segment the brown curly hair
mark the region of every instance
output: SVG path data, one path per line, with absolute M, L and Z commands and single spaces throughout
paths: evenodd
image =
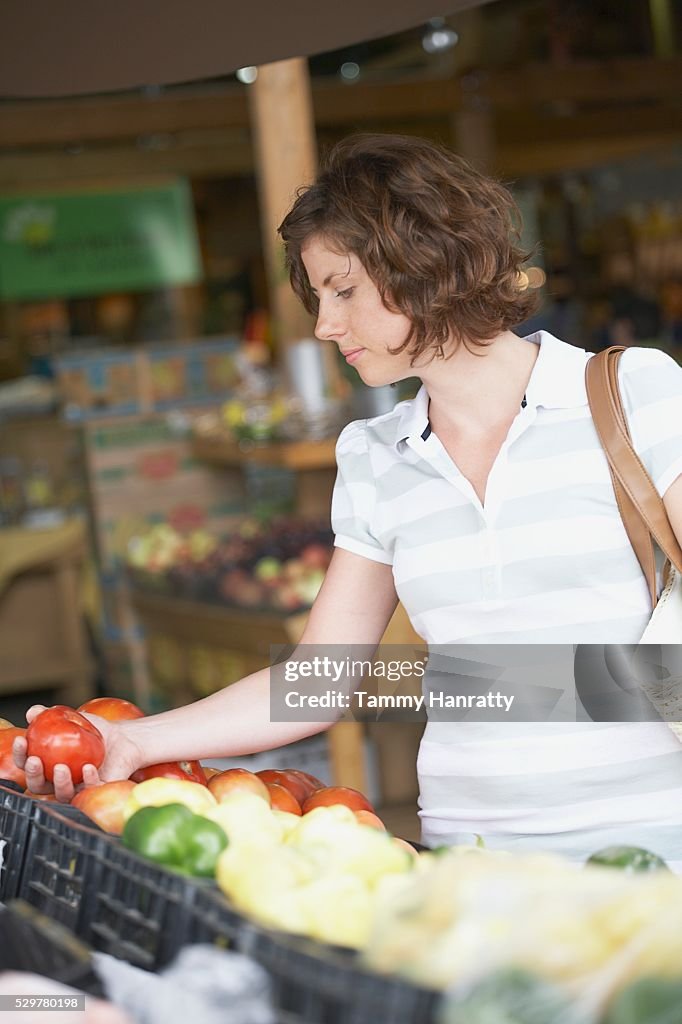
M 503 185 L 479 172 L 447 148 L 420 138 L 399 135 L 362 133 L 350 136 L 334 146 L 326 156 L 314 184 L 298 189 L 296 200 L 278 229 L 285 246 L 285 259 L 292 287 L 308 312 L 317 316 L 318 300 L 312 291 L 300 253 L 309 238 L 320 235 L 336 250 L 357 255 L 390 311 L 403 313 L 413 324 L 406 341 L 390 351 L 397 354 L 411 344 L 412 365 L 419 355 L 433 348 L 441 357 L 450 338 L 479 347 L 528 318 L 537 308 L 537 296 L 520 286 L 522 265 L 530 256 L 519 248 L 520 214 L 511 193 Z

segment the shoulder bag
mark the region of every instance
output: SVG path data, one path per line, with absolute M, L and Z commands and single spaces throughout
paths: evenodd
M 589 405 L 596 430 L 608 461 L 616 499 L 625 528 L 648 585 L 652 606 L 651 618 L 640 640 L 641 644 L 682 644 L 682 550 L 672 529 L 662 500 L 632 444 L 618 384 L 618 364 L 624 346 L 614 346 L 588 359 L 585 378 Z M 682 676 L 660 682 L 643 684 L 642 689 L 682 743 Z M 663 570 L 663 589 L 659 596 L 657 590 L 654 542 L 667 558 Z

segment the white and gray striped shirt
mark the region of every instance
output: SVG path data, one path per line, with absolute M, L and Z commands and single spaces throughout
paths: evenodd
M 451 643 L 636 644 L 651 614 L 647 587 L 621 521 L 606 460 L 591 419 L 583 376 L 590 354 L 541 331 L 526 340 L 541 346 L 526 393 L 526 406 L 518 413 L 488 477 L 484 506 L 429 427 L 427 390 L 382 416 L 348 424 L 337 443 L 338 474 L 332 506 L 332 523 L 338 547 L 392 566 L 397 592 L 417 632 L 432 646 Z M 418 759 L 423 839 L 430 844 L 470 841 L 472 833 L 483 834 L 489 845 L 507 849 L 537 847 L 580 858 L 606 843 L 646 844 L 682 868 L 682 748 L 666 726 L 658 723 L 563 723 L 428 723 Z M 656 349 L 631 348 L 620 358 L 620 387 L 635 446 L 661 496 L 682 472 L 682 367 Z

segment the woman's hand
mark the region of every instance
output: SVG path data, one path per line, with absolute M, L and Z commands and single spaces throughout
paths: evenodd
M 83 767 L 83 786 L 95 786 L 106 782 L 129 778 L 131 774 L 145 763 L 140 747 L 127 733 L 128 722 L 112 723 L 98 716 L 85 713 L 83 714 L 102 734 L 106 747 L 105 759 L 99 769 L 90 763 Z M 55 766 L 53 784 L 45 780 L 42 761 L 38 756 L 27 757 L 27 742 L 25 737 L 18 737 L 14 742 L 12 750 L 15 764 L 26 771 L 27 789 L 36 794 L 54 793 L 58 801 L 66 803 L 70 802 L 76 790 L 69 768 L 63 764 Z M 34 705 L 26 713 L 28 724 L 46 708 L 41 705 Z

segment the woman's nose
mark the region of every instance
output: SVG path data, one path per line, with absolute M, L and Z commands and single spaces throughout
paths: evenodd
M 314 332 L 316 337 L 320 340 L 327 341 L 325 340 L 333 341 L 338 339 L 343 333 L 343 328 L 338 317 L 333 317 L 330 312 L 328 307 L 324 308 L 320 305 Z

